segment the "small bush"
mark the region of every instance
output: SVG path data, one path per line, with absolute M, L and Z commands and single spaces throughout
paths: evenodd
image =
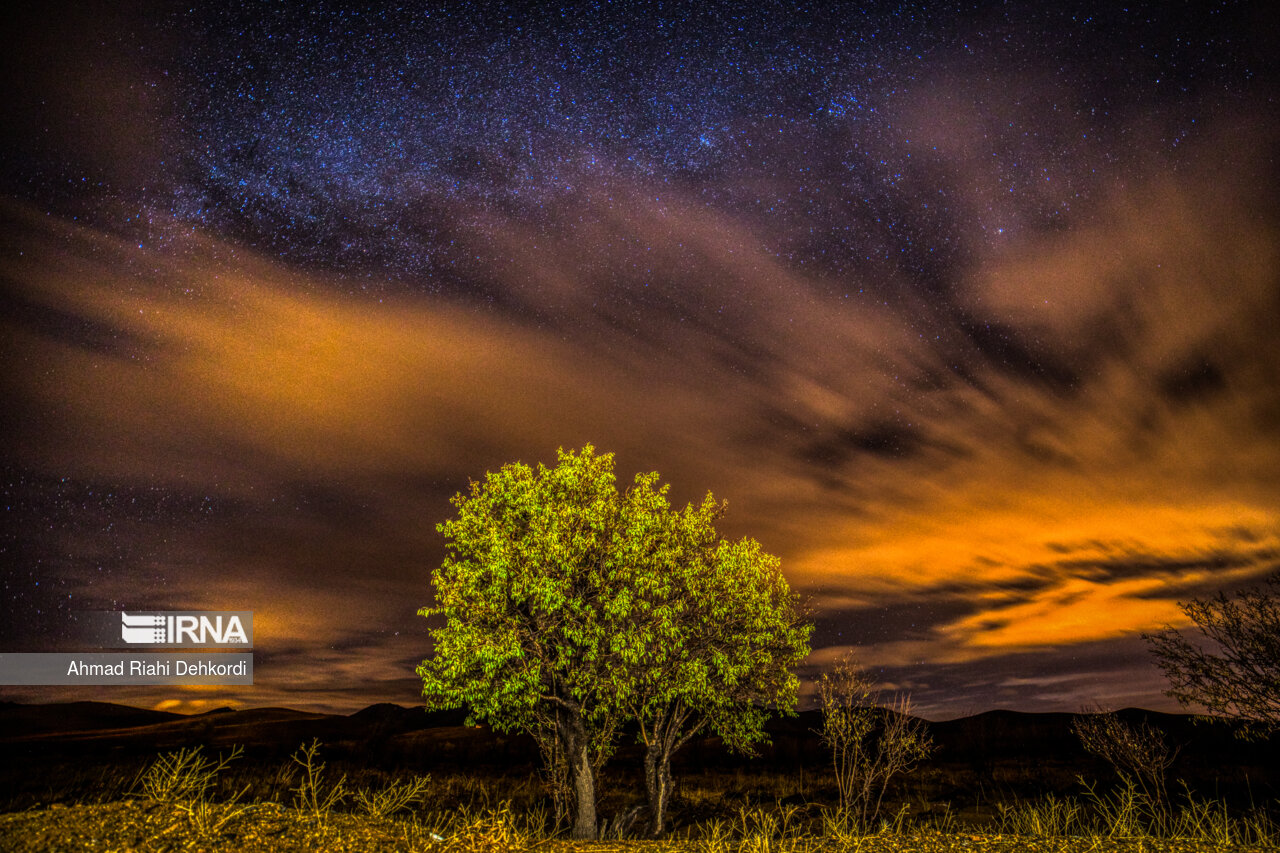
M 237 806 L 238 802 L 248 790 L 248 785 L 224 802 L 216 805 L 209 797 L 217 784 L 219 773 L 243 753 L 243 747 L 236 746 L 230 754 L 214 760 L 202 754 L 200 746 L 161 755 L 142 776 L 139 785 L 142 794 L 152 801 L 173 806 L 186 814 L 197 838 L 206 838 L 216 834 L 247 810 L 248 806 Z
M 183 749 L 160 756 L 143 774 L 138 785 L 143 796 L 156 802 L 170 804 L 186 804 L 205 799 L 212 788 L 216 785 L 218 774 L 243 753 L 243 747 L 237 745 L 229 755 L 214 760 L 202 754 L 202 747 L 198 746 L 190 749 Z
M 396 813 L 421 800 L 429 783 L 429 776 L 414 776 L 407 782 L 396 781 L 378 791 L 373 791 L 363 788 L 356 791 L 354 798 L 363 811 L 373 817 L 384 818 Z
M 292 760 L 301 768 L 301 777 L 298 786 L 293 789 L 295 808 L 306 814 L 314 820 L 323 825 L 333 808 L 343 802 L 347 794 L 345 786 L 346 778 L 345 774 L 324 793 L 321 789 L 325 764 L 319 760 L 319 739 L 314 739 L 310 745 L 302 744 Z

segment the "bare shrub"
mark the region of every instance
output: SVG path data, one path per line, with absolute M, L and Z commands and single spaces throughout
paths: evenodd
M 1084 748 L 1108 762 L 1127 786 L 1135 788 L 1149 805 L 1150 816 L 1161 829 L 1170 821 L 1171 808 L 1166 785 L 1167 773 L 1176 758 L 1178 750 L 1168 745 L 1162 732 L 1145 721 L 1137 725 L 1130 725 L 1113 713 L 1094 708 L 1073 718 L 1072 729 Z
M 405 781 L 397 780 L 378 790 L 362 788 L 355 792 L 354 799 L 364 812 L 372 817 L 386 818 L 422 800 L 430 780 L 428 776 L 415 776 Z
M 325 765 L 319 758 L 319 740 L 314 738 L 310 745 L 302 744 L 292 760 L 301 768 L 301 776 L 298 787 L 293 789 L 295 807 L 315 820 L 321 825 L 325 824 L 333 808 L 341 803 L 347 795 L 345 775 L 323 793 L 321 788 Z
M 1210 599 L 1196 599 L 1179 605 L 1208 644 L 1202 647 L 1187 640 L 1181 632 L 1169 626 L 1157 633 L 1143 635 L 1172 687 L 1167 693 L 1185 706 L 1202 705 L 1212 715 L 1223 715 L 1243 723 L 1237 734 L 1247 739 L 1263 738 L 1280 728 L 1280 575 L 1273 575 L 1267 582 L 1270 588 L 1246 590 L 1233 599 L 1222 594 Z
M 831 671 L 820 676 L 818 687 L 823 716 L 822 741 L 831 749 L 840 801 L 839 811 L 843 818 L 855 820 L 859 828 L 868 829 L 878 816 L 883 798 L 894 776 L 910 771 L 933 750 L 924 721 L 912 716 L 909 696 L 898 694 L 882 704 L 880 687 L 861 669 L 851 655 L 845 655 Z
M 218 782 L 218 776 L 230 763 L 241 756 L 244 747 L 236 745 L 229 755 L 221 755 L 215 760 L 203 754 L 200 746 L 169 753 L 158 757 L 142 776 L 138 786 L 142 794 L 153 801 L 174 806 L 187 815 L 197 837 L 206 838 L 214 836 L 231 822 L 246 813 L 249 807 L 237 803 L 249 789 L 248 785 L 220 804 L 211 802 L 211 795 Z
M 236 746 L 229 755 L 221 756 L 215 760 L 203 754 L 201 746 L 165 754 L 157 758 L 141 777 L 138 787 L 143 795 L 156 802 L 179 805 L 205 799 L 217 782 L 218 774 L 243 753 L 243 746 Z

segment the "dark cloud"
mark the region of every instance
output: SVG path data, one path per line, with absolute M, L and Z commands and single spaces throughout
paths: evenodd
M 798 451 L 799 458 L 821 468 L 832 470 L 839 468 L 851 458 L 863 454 L 877 457 L 902 458 L 913 454 L 922 439 L 918 431 L 907 425 L 880 422 L 858 427 L 836 429 L 834 435 L 808 443 Z
M 1173 404 L 1188 404 L 1208 400 L 1225 390 L 1227 383 L 1225 375 L 1217 365 L 1202 356 L 1196 356 L 1168 371 L 1160 377 L 1160 390 L 1163 396 Z
M 838 609 L 823 608 L 814 620 L 813 645 L 818 648 L 829 646 L 873 646 L 888 641 L 912 641 L 927 640 L 933 629 L 964 616 L 987 611 L 989 607 L 958 591 L 950 593 L 940 590 L 932 590 L 907 601 L 882 600 L 871 605 Z
M 1167 686 L 1155 664 L 1140 646 L 1128 641 L 1104 641 L 1075 645 L 1067 655 L 1060 651 L 1024 653 L 988 659 L 979 664 L 887 668 L 880 674 L 887 682 L 910 692 L 917 707 L 926 718 L 939 719 L 999 708 L 1035 712 L 1075 712 L 1096 705 L 1110 708 L 1143 707 L 1173 710 L 1177 704 L 1159 694 Z
M 141 340 L 124 335 L 110 325 L 71 312 L 55 306 L 43 305 L 22 295 L 13 283 L 0 282 L 0 313 L 30 332 L 97 353 L 118 358 L 137 358 L 142 354 L 143 344 Z

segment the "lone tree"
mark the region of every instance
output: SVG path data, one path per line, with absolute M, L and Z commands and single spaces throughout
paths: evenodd
M 619 586 L 622 505 L 630 498 L 616 490 L 611 455 L 596 456 L 590 445 L 579 454 L 559 452 L 557 467 L 532 469 L 520 463 L 506 465 L 452 498 L 458 516 L 437 525 L 447 542 L 447 556 L 433 578 L 436 606 L 420 609 L 421 616 L 444 615 L 445 625 L 432 631 L 435 653 L 418 667 L 428 708 L 468 707 L 473 718 L 486 721 L 496 729 L 542 735 L 552 727 L 568 766 L 575 802 L 574 839 L 596 836 L 596 772 L 612 750 L 618 719 L 608 680 L 617 669 L 612 642 L 616 634 L 608 613 Z
M 1184 613 L 1195 623 L 1201 633 L 1217 650 L 1198 647 L 1171 627 L 1145 637 L 1172 687 L 1167 693 L 1184 705 L 1200 704 L 1210 712 L 1235 718 L 1244 723 L 1239 733 L 1244 738 L 1264 736 L 1280 727 L 1280 575 L 1267 579 L 1271 589 L 1251 589 L 1232 600 L 1223 594 L 1204 600 L 1197 599 L 1180 605 Z
M 647 747 L 646 767 L 670 789 L 669 756 L 695 732 L 708 725 L 739 746 L 757 737 L 764 710 L 755 703 L 794 704 L 794 678 L 785 667 L 807 653 L 808 630 L 796 622 L 794 601 L 772 558 L 752 542 L 721 543 L 711 525 L 720 510 L 710 495 L 700 507 L 672 510 L 656 473 L 640 474 L 624 492 L 616 488 L 612 454 L 597 455 L 589 444 L 579 453 L 559 451 L 556 468 L 510 463 L 452 499 L 458 515 L 437 527 L 447 540 L 447 556 L 433 578 L 436 605 L 418 611 L 425 616 L 445 616 L 444 626 L 432 630 L 435 653 L 418 667 L 428 708 L 469 706 L 471 714 L 500 730 L 529 732 L 566 761 L 574 802 L 573 838 L 586 839 L 596 836 L 597 773 L 614 748 L 620 724 L 638 719 Z
M 803 623 L 797 599 L 780 572 L 780 561 L 750 538 L 732 542 L 720 539 L 713 524 L 723 515 L 725 506 L 708 494 L 701 505 L 668 515 L 665 550 L 670 559 L 661 572 L 638 581 L 632 627 L 643 653 L 630 664 L 630 689 L 624 696 L 627 717 L 638 722 L 639 736 L 645 747 L 644 767 L 651 836 L 661 835 L 672 788 L 671 757 L 695 735 L 714 731 L 730 749 L 750 754 L 753 744 L 767 740 L 763 725 L 773 709 L 793 714 L 799 680 L 791 670 L 808 654 L 812 626 Z

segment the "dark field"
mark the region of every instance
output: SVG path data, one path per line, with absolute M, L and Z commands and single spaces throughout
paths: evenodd
M 599 807 L 606 842 L 566 843 L 531 740 L 462 725 L 463 716 L 381 704 L 346 717 L 267 709 L 184 716 L 95 703 L 42 706 L 0 705 L 0 850 L 523 850 L 538 849 L 762 851 L 803 850 L 1128 850 L 1159 851 L 1277 849 L 1280 808 L 1280 742 L 1243 743 L 1225 726 L 1193 723 L 1188 717 L 1125 710 L 1119 716 L 1133 723 L 1146 719 L 1180 749 L 1169 774 L 1169 812 L 1160 819 L 1104 763 L 1085 752 L 1071 731 L 1071 715 L 994 712 L 929 726 L 937 748 L 930 760 L 893 783 L 875 825 L 855 829 L 840 818 L 830 761 L 815 732 L 821 721 L 814 712 L 772 724 L 772 744 L 751 759 L 730 755 L 713 739 L 694 742 L 676 757 L 670 833 L 659 841 L 638 841 L 644 800 L 638 748 L 625 745 L 604 769 Z M 182 788 L 181 779 L 200 776 L 198 765 L 157 770 L 157 758 L 178 752 L 205 764 L 205 789 Z M 310 783 L 298 759 L 303 744 L 317 744 Z

